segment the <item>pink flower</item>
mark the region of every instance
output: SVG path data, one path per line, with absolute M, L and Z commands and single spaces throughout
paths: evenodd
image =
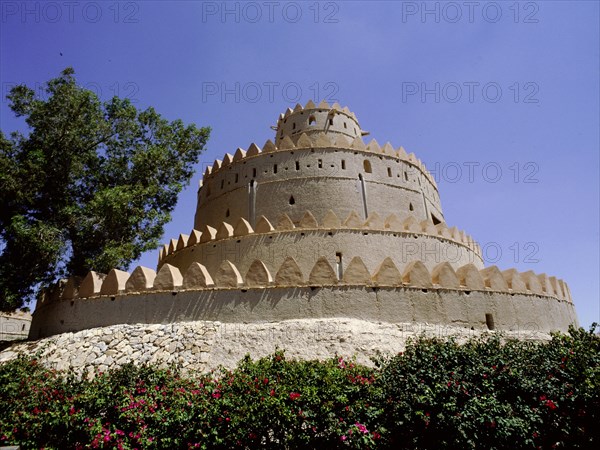
M 361 424 L 357 422 L 356 424 L 355 424 L 359 431 L 365 434 L 369 432 L 368 431 L 365 425 Z
M 215 391 L 212 393 L 212 397 L 216 399 L 219 399 L 221 397 L 221 393 L 219 391 Z
M 341 441 L 346 441 L 347 437 L 344 435 L 343 434 L 340 438 Z
M 289 395 L 289 397 L 291 400 L 295 400 L 301 397 L 301 394 L 295 392 L 291 392 Z

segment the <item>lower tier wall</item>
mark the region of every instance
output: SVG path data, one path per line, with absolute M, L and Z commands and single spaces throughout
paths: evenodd
M 236 324 L 210 321 L 198 321 L 167 324 L 155 324 L 115 325 L 54 336 L 35 341 L 17 343 L 0 352 L 0 363 L 16 358 L 19 353 L 30 355 L 37 354 L 40 362 L 47 367 L 72 372 L 76 375 L 92 377 L 96 370 L 102 372 L 130 363 L 153 363 L 165 366 L 175 364 L 184 369 L 205 372 L 223 365 L 227 368 L 233 368 L 247 353 L 254 359 L 272 354 L 278 349 L 284 349 L 287 357 L 306 360 L 326 359 L 334 357 L 355 358 L 359 364 L 373 365 L 371 358 L 378 354 L 391 355 L 404 350 L 408 339 L 423 335 L 441 338 L 454 337 L 459 342 L 488 332 L 440 324 L 380 323 L 354 319 L 306 319 L 267 323 Z M 546 340 L 550 338 L 548 333 L 532 331 L 515 330 L 504 334 L 508 337 L 531 340 Z
M 274 322 L 299 319 L 348 318 L 387 323 L 434 323 L 482 330 L 489 329 L 490 318 L 496 330 L 509 330 L 566 331 L 570 324 L 578 325 L 573 303 L 535 294 L 512 293 L 483 290 L 453 290 L 438 288 L 423 289 L 406 287 L 325 286 L 321 287 L 226 289 L 207 289 L 196 291 L 133 293 L 74 300 L 62 300 L 39 307 L 34 313 L 29 338 L 36 339 L 57 334 L 119 324 L 158 324 L 204 320 L 231 323 Z

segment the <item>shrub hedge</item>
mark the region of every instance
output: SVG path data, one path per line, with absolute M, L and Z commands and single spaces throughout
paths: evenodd
M 568 334 L 555 334 L 549 343 L 504 340 L 497 336 L 473 339 L 459 346 L 455 341 L 421 338 L 408 344 L 405 353 L 377 359 L 375 368 L 368 368 L 338 357 L 324 362 L 288 360 L 282 351 L 253 362 L 248 356 L 233 370 L 221 370 L 206 374 L 184 374 L 176 368 L 128 365 L 96 376 L 93 380 L 78 380 L 72 375 L 44 368 L 35 358 L 21 357 L 0 366 L 0 445 L 20 445 L 24 448 L 116 448 L 120 449 L 175 448 L 295 448 L 486 449 L 595 449 L 600 441 L 600 340 L 594 326 L 589 331 L 571 328 Z

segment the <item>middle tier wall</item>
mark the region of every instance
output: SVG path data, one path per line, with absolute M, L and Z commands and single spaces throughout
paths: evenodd
M 402 273 L 410 261 L 421 260 L 430 272 L 439 263 L 446 261 L 455 269 L 472 262 L 478 270 L 484 268 L 483 260 L 467 246 L 441 237 L 407 232 L 399 232 L 368 230 L 352 230 L 348 229 L 330 230 L 295 229 L 290 231 L 275 231 L 263 234 L 254 234 L 203 243 L 181 249 L 165 257 L 159 265 L 159 270 L 163 263 L 171 264 L 184 273 L 192 262 L 198 262 L 204 265 L 210 273 L 215 273 L 224 259 L 234 263 L 241 273 L 245 274 L 254 260 L 259 259 L 263 261 L 273 276 L 284 261 L 289 255 L 295 259 L 305 276 L 309 274 L 318 258 L 324 256 L 335 269 L 340 262 L 342 273 L 353 258 L 358 255 L 364 262 L 370 273 L 374 273 L 377 267 L 386 257 L 390 257 Z

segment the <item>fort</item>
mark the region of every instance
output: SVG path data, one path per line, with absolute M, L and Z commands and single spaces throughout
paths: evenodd
M 29 336 L 33 340 L 63 334 L 114 326 L 147 327 L 169 324 L 236 324 L 257 331 L 288 323 L 352 323 L 356 327 L 442 326 L 458 330 L 481 332 L 492 330 L 544 333 L 564 331 L 577 320 L 568 284 L 555 276 L 485 266 L 480 247 L 467 233 L 445 222 L 436 182 L 415 154 L 372 140 L 366 144 L 363 137 L 368 135 L 349 108 L 309 101 L 305 106 L 297 105 L 278 117 L 274 139 L 226 154 L 205 171 L 198 190 L 194 224 L 189 234 L 181 234 L 160 248 L 157 268 L 137 267 L 130 273 L 113 268 L 108 274 L 89 272 L 86 277 L 65 279 L 41 297 L 34 313 Z M 269 347 L 263 337 L 246 342 L 250 353 L 258 346 Z M 329 338 L 339 341 L 346 331 L 331 328 Z M 355 346 L 343 347 L 352 354 L 361 349 L 359 337 Z M 306 340 L 297 336 L 289 345 Z M 385 339 L 395 340 L 392 332 Z M 387 349 L 391 342 L 380 343 Z

